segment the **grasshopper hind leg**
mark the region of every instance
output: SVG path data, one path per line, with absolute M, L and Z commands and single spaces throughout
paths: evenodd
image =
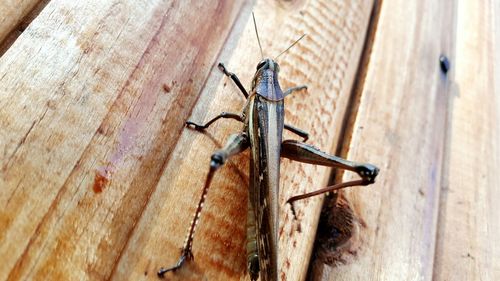
M 177 263 L 173 266 L 169 268 L 160 268 L 160 269 L 157 273 L 158 277 L 163 278 L 166 273 L 171 271 L 174 272 L 178 269 L 182 267 L 182 266 L 186 260 L 191 260 L 193 259 L 193 255 L 190 249 L 183 249 L 180 257 Z
M 309 144 L 291 140 L 287 140 L 282 143 L 281 157 L 288 158 L 295 161 L 312 164 L 339 168 L 351 171 L 357 173 L 361 179 L 340 183 L 315 191 L 291 197 L 286 202 L 290 204 L 293 215 L 296 220 L 296 214 L 293 202 L 329 192 L 335 191 L 344 188 L 354 186 L 365 186 L 374 183 L 379 171 L 377 167 L 371 164 L 352 162 L 336 156 L 330 155 Z
M 250 195 L 248 198 L 247 223 L 247 236 L 246 234 L 247 240 L 246 244 L 247 262 L 247 270 L 249 274 L 252 281 L 254 281 L 258 279 L 260 271 L 259 258 L 258 252 L 257 237 L 256 220 L 255 222 L 256 215 L 252 202 L 252 191 L 250 191 Z
M 186 261 L 193 259 L 192 249 L 196 227 L 198 223 L 205 199 L 213 177 L 216 171 L 223 166 L 227 159 L 243 151 L 249 147 L 249 139 L 246 133 L 242 132 L 242 133 L 231 135 L 223 148 L 213 153 L 211 159 L 209 172 L 206 178 L 201 197 L 197 206 L 196 212 L 188 230 L 188 234 L 183 249 L 182 247 L 181 256 L 178 261 L 174 266 L 167 268 L 161 268 L 157 273 L 158 277 L 162 278 L 168 272 L 174 272 L 183 266 Z

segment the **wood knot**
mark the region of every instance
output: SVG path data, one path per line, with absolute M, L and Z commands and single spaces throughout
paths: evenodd
M 338 194 L 334 194 L 332 198 L 328 199 L 323 207 L 318 228 L 314 253 L 314 263 L 326 264 L 332 266 L 339 264 L 344 264 L 347 262 L 346 258 L 350 256 L 356 255 L 358 247 L 357 235 L 360 222 L 356 217 L 349 204 L 344 197 Z

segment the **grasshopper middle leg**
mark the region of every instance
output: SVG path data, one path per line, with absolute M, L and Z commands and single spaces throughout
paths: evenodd
M 183 265 L 185 261 L 193 258 L 192 249 L 193 242 L 196 226 L 199 220 L 205 199 L 213 177 L 215 173 L 225 162 L 228 158 L 237 154 L 249 147 L 249 139 L 246 133 L 242 132 L 242 133 L 231 135 L 226 144 L 222 149 L 217 151 L 212 154 L 210 164 L 210 168 L 203 188 L 202 195 L 199 201 L 193 220 L 190 225 L 185 243 L 181 251 L 181 256 L 178 261 L 174 266 L 167 268 L 161 268 L 157 273 L 159 277 L 163 277 L 166 272 L 175 271 Z
M 289 131 L 296 134 L 297 135 L 303 138 L 303 142 L 305 142 L 307 141 L 309 137 L 309 133 L 303 130 L 292 126 L 287 124 L 284 124 L 284 128 Z
M 379 170 L 376 166 L 365 163 L 359 163 L 346 160 L 339 157 L 328 154 L 311 145 L 292 140 L 287 140 L 282 143 L 281 152 L 281 157 L 305 163 L 339 168 L 355 172 L 361 177 L 361 179 L 337 184 L 312 192 L 300 195 L 294 196 L 288 199 L 287 203 L 290 203 L 293 214 L 295 218 L 295 210 L 293 206 L 293 202 L 321 194 L 352 186 L 367 185 L 374 183 Z
M 241 115 L 239 114 L 233 113 L 223 112 L 221 113 L 204 124 L 199 124 L 191 121 L 187 121 L 186 124 L 188 126 L 192 126 L 197 130 L 202 130 L 207 128 L 213 123 L 222 118 L 227 119 L 233 119 L 243 123 L 243 119 Z
M 221 112 L 220 114 L 214 117 L 204 124 L 200 124 L 192 121 L 187 121 L 186 124 L 188 126 L 193 126 L 194 129 L 198 130 L 202 130 L 206 129 L 211 125 L 220 119 L 232 119 L 236 120 L 240 122 L 244 122 L 244 119 L 242 115 L 234 113 L 225 112 Z M 302 137 L 304 142 L 308 140 L 309 136 L 310 135 L 306 132 L 300 129 L 287 124 L 286 125 L 285 123 L 284 128 L 285 129 L 301 137 Z

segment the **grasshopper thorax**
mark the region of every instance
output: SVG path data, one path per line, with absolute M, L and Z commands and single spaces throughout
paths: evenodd
M 280 69 L 278 63 L 273 60 L 269 58 L 265 58 L 257 65 L 257 69 L 252 82 L 252 90 L 258 95 L 268 100 L 275 101 L 279 101 L 285 99 L 278 80 L 278 74 Z

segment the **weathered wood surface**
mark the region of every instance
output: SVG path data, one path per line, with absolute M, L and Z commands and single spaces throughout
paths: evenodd
M 140 4 L 128 1 L 56 1 L 48 4 L 27 30 L 1 58 L 0 71 L 1 169 L 0 257 L 0 280 L 52 279 L 65 280 L 110 278 L 132 232 L 160 177 L 209 72 L 242 6 L 242 1 L 215 2 L 211 1 L 150 1 Z M 164 85 L 172 88 L 169 92 Z
M 359 86 L 362 92 L 350 142 L 346 143 L 349 158 L 368 158 L 371 163 L 381 163 L 381 174 L 375 189 L 350 190 L 344 193 L 358 219 L 354 237 L 337 253 L 331 255 L 337 258 L 334 268 L 315 263 L 311 280 L 498 280 L 500 276 L 500 249 L 496 241 L 500 235 L 500 210 L 493 205 L 500 196 L 500 184 L 497 170 L 500 165 L 499 139 L 500 127 L 499 73 L 497 67 L 499 60 L 498 52 L 499 32 L 495 33 L 495 18 L 500 10 L 498 3 L 483 1 L 425 1 L 413 2 L 384 0 L 382 5 L 364 81 Z M 441 53 L 450 58 L 452 68 L 447 77 L 440 73 L 438 59 Z
M 500 197 L 500 177 L 498 171 L 500 167 L 500 47 L 500 25 L 498 20 L 500 5 L 499 1 L 459 1 L 457 21 L 456 53 L 453 67 L 454 77 L 451 89 L 452 98 L 449 115 L 449 124 L 447 145 L 448 155 L 445 165 L 436 250 L 434 276 L 435 280 L 500 280 L 500 245 L 498 241 L 500 234 L 500 209 L 497 204 Z
M 372 1 L 331 1 L 304 3 L 269 3 L 223 2 L 219 4 L 154 1 L 143 6 L 122 1 L 73 3 L 60 1 L 50 3 L 2 58 L 0 67 L 1 109 L 2 186 L 1 239 L 0 253 L 3 258 L 0 270 L 0 279 L 18 280 L 23 279 L 127 279 L 152 278 L 158 268 L 175 262 L 197 202 L 211 152 L 221 145 L 229 134 L 241 127 L 229 121 L 220 122 L 203 135 L 183 127 L 201 89 L 203 93 L 191 119 L 202 121 L 221 111 L 240 111 L 243 102 L 234 86 L 214 68 L 217 52 L 223 50 L 220 59 L 248 85 L 260 56 L 249 16 L 252 8 L 256 13 L 266 55 L 274 56 L 305 32 L 309 36 L 280 59 L 282 88 L 307 83 L 309 90 L 288 99 L 287 122 L 310 131 L 312 143 L 330 150 L 338 135 L 361 50 Z M 194 249 L 195 261 L 177 274 L 177 278 L 196 280 L 246 279 L 244 244 L 247 188 L 248 154 L 236 158 L 215 178 L 197 233 Z M 287 208 L 282 211 L 282 274 L 289 280 L 301 280 L 306 274 L 309 253 L 314 237 L 314 226 L 321 202 L 319 198 L 298 206 L 302 232 L 295 232 Z M 283 166 L 282 202 L 293 193 L 326 185 L 328 169 L 285 162 Z M 229 41 L 223 46 L 224 38 L 241 10 Z M 205 85 L 209 69 L 212 74 Z
M 500 118 L 498 55 L 499 30 L 497 19 L 500 4 L 484 1 L 361 1 L 219 1 L 148 1 L 144 3 L 119 0 L 111 1 L 51 1 L 0 59 L 0 280 L 121 280 L 156 279 L 156 269 L 176 262 L 204 182 L 211 153 L 223 145 L 228 135 L 241 129 L 235 121 L 220 121 L 203 134 L 184 128 L 185 120 L 204 121 L 222 111 L 239 112 L 244 102 L 236 87 L 213 66 L 221 60 L 248 86 L 260 56 L 249 12 L 255 11 L 265 55 L 274 56 L 305 32 L 309 35 L 280 59 L 282 88 L 306 83 L 310 88 L 286 99 L 286 122 L 311 132 L 310 143 L 332 152 L 340 141 L 348 158 L 378 164 L 382 173 L 374 186 L 342 192 L 357 218 L 357 230 L 333 268 L 316 264 L 312 276 L 313 280 L 492 280 L 500 279 L 499 212 L 494 203 L 500 198 L 498 181 Z M 214 177 L 194 244 L 195 261 L 168 278 L 176 280 L 245 280 L 245 228 L 248 181 L 248 152 L 234 158 Z M 280 280 L 305 280 L 322 197 L 296 203 L 301 231 L 283 202 L 290 196 L 327 185 L 329 169 L 282 161 L 280 239 Z M 373 2 L 378 2 L 377 22 L 371 42 L 364 42 Z M 447 76 L 439 72 L 439 54 L 447 54 L 453 67 Z M 346 110 L 356 74 L 360 74 L 356 83 L 354 109 Z M 346 114 L 353 114 L 345 136 L 340 132 Z M 364 45 L 366 61 L 357 73 Z M 14 1 L 0 7 L 5 12 Z M 27 12 L 17 15 L 17 25 Z

